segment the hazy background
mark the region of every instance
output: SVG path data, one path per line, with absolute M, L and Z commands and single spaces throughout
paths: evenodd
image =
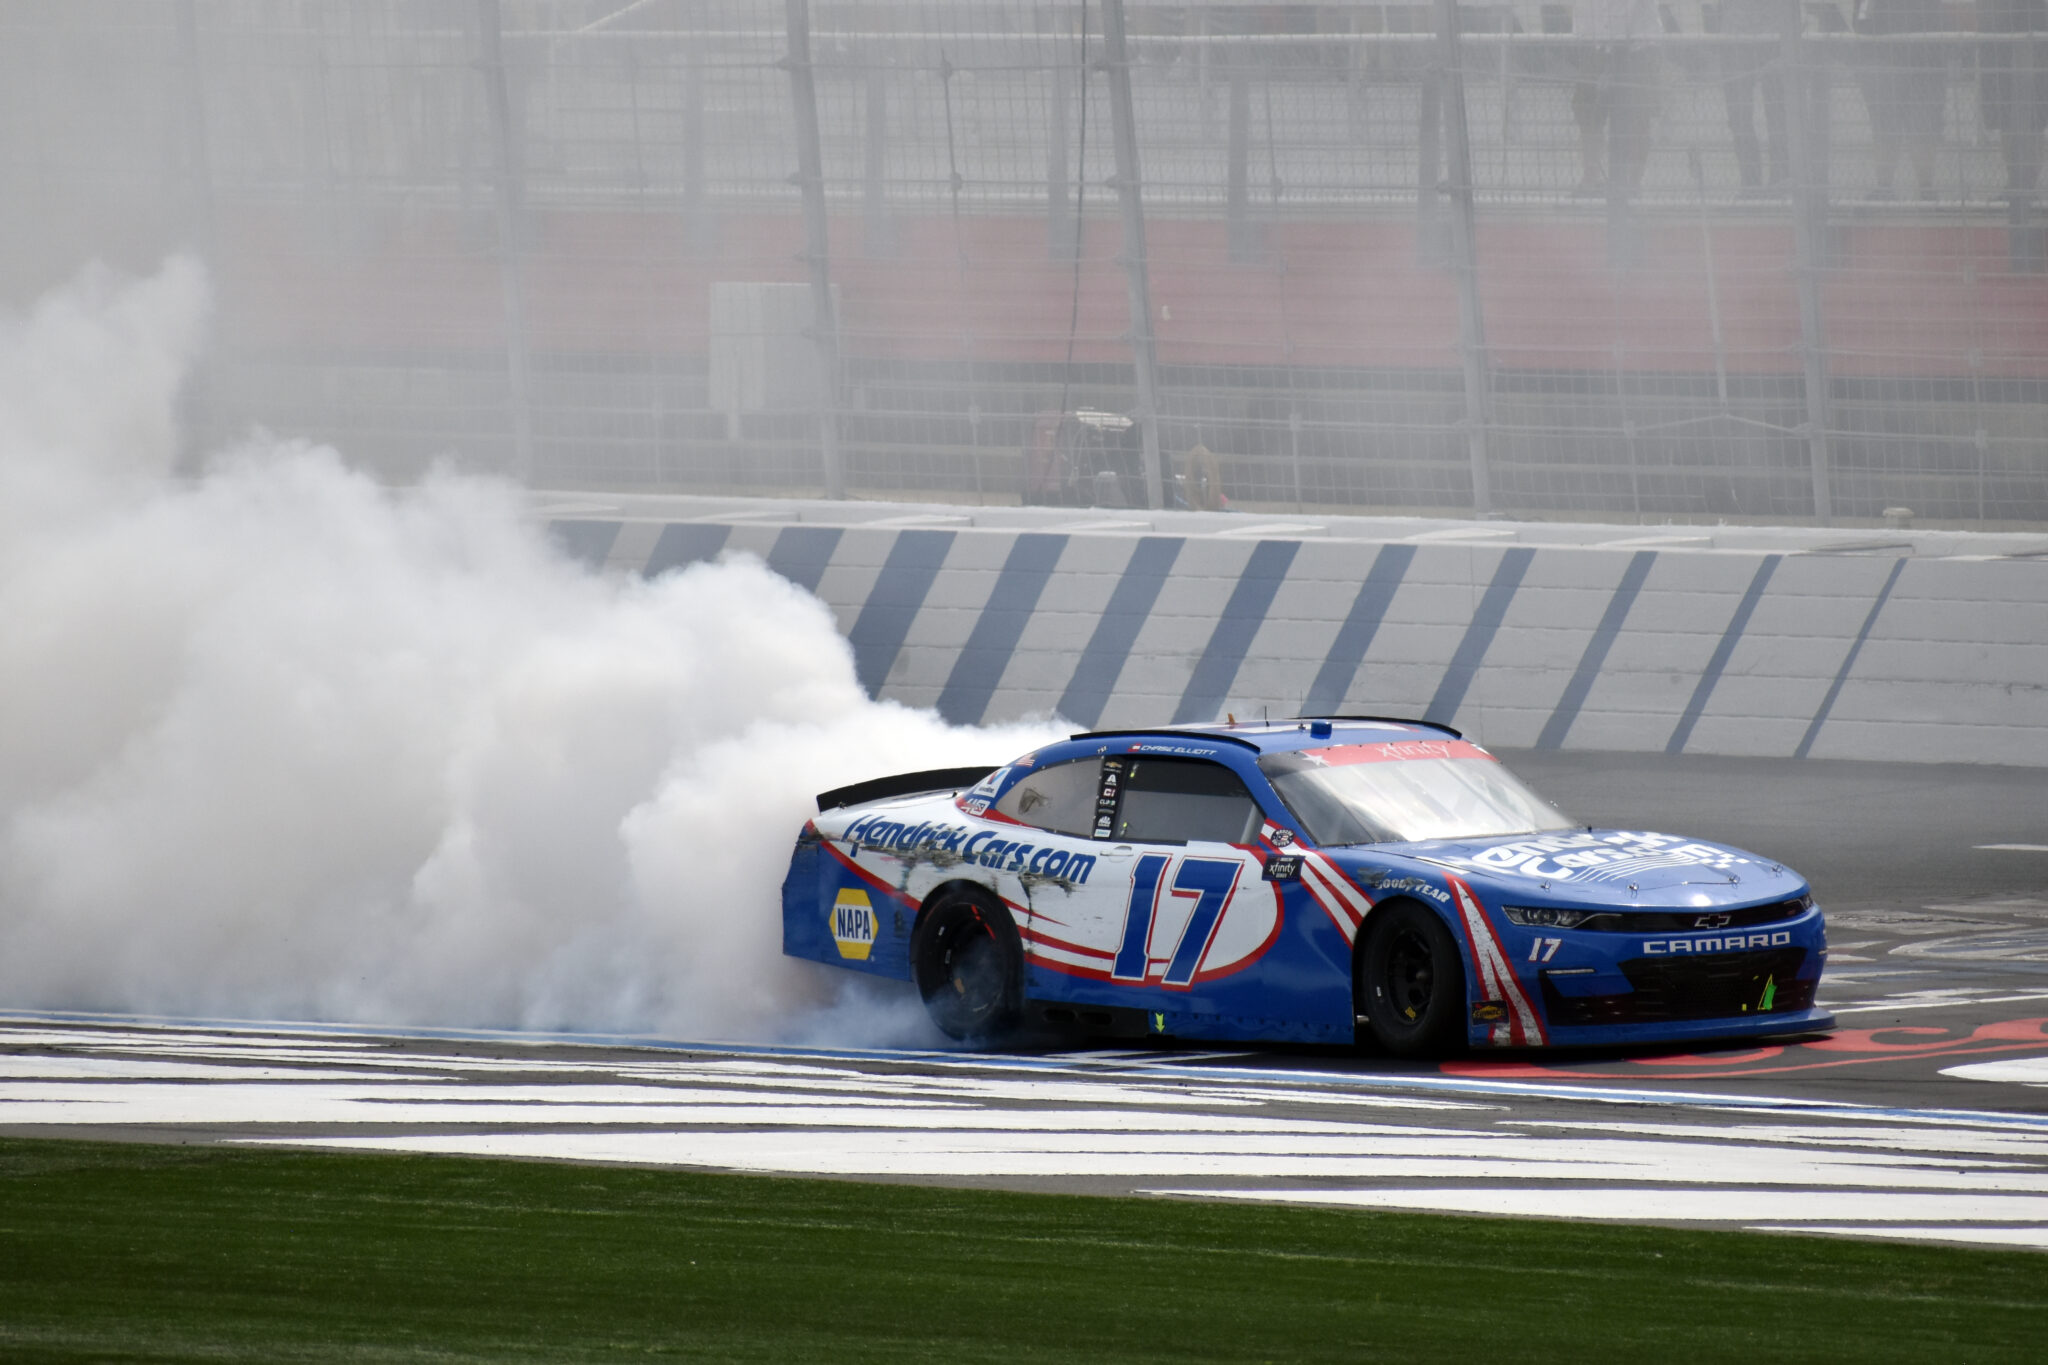
M 1102 0 L 819 0 L 808 7 L 827 237 L 806 233 L 786 0 L 0 0 L 0 291 L 23 304 L 95 257 L 144 272 L 175 247 L 207 260 L 217 287 L 214 342 L 190 412 L 200 445 L 261 424 L 334 442 L 352 464 L 407 481 L 439 454 L 561 486 L 815 491 L 822 486 L 819 411 L 830 413 L 853 493 L 1013 501 L 1032 415 L 1066 406 L 1136 407 L 1136 354 L 1114 141 L 1126 125 L 1138 170 L 1161 447 L 1209 446 L 1240 504 L 1471 511 L 1481 464 L 1488 508 L 1529 515 L 1762 520 L 1871 519 L 1902 506 L 1923 526 L 2048 520 L 2048 286 L 2027 168 L 2048 89 L 2042 40 L 1980 31 L 2027 22 L 2015 0 L 1813 0 L 1461 5 L 1462 45 L 1447 61 L 1432 4 L 1233 5 L 1125 0 L 1131 116 L 1112 99 Z M 821 255 L 838 300 L 838 382 L 821 385 L 808 282 Z M 1468 167 L 1473 233 L 1458 229 Z
M 823 221 L 806 229 L 784 0 L 0 0 L 0 712 L 0 1003 L 716 1034 L 929 1037 L 915 1011 L 871 1003 L 780 957 L 776 889 L 813 790 L 885 771 L 1009 758 L 1046 730 L 964 731 L 864 696 L 828 610 L 755 563 L 734 560 L 644 582 L 600 579 L 565 560 L 526 517 L 514 474 L 550 487 L 819 491 L 831 434 L 851 494 L 1014 502 L 1035 415 L 1084 405 L 1133 410 L 1149 337 L 1163 450 L 1207 444 L 1239 504 L 1639 519 L 1868 520 L 1905 506 L 1920 525 L 2048 521 L 2048 283 L 2012 140 L 1987 121 L 1986 73 L 2027 40 L 1980 40 L 1978 6 L 1939 4 L 1908 65 L 1939 98 L 1935 140 L 1882 176 L 1881 96 L 1906 44 L 1849 33 L 1838 6 L 1804 4 L 1805 37 L 1713 37 L 1697 4 L 1641 8 L 1657 25 L 1617 68 L 1568 6 L 1466 6 L 1454 53 L 1425 6 L 1127 5 L 1131 113 L 1110 96 L 1101 6 L 1005 0 L 811 6 Z M 1727 110 L 1737 70 L 1785 87 L 1788 180 L 1772 184 L 1768 101 L 1752 89 L 1762 175 L 1750 186 Z M 823 262 L 838 316 L 821 349 L 812 270 Z M 1634 116 L 1588 132 L 1586 87 Z M 1142 168 L 1142 192 L 1115 176 L 1118 131 Z M 1124 231 L 1143 212 L 1142 270 Z

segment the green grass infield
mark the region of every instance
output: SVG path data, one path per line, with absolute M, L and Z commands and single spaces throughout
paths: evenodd
M 2048 1256 L 1784 1236 L 998 1192 L 531 1163 L 213 1147 L 0 1140 L 0 1361 L 393 1361 L 701 1359 L 740 1361 L 1378 1361 L 1487 1353 L 1504 1360 L 2040 1360 L 2048 1334 Z

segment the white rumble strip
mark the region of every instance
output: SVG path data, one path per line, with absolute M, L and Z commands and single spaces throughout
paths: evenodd
M 1432 1075 L 1291 1069 L 1266 1055 L 1103 1052 L 1032 1056 L 768 1049 L 501 1035 L 411 1037 L 315 1026 L 168 1024 L 100 1017 L 0 1016 L 0 1132 L 118 1136 L 123 1129 L 234 1143 L 687 1167 L 777 1174 L 904 1179 L 1310 1205 L 1703 1225 L 2048 1250 L 2048 1117 L 2018 1113 L 1892 1109 L 1584 1085 L 1551 1086 Z M 2048 1077 L 2048 1058 L 1997 1063 L 2023 1085 Z

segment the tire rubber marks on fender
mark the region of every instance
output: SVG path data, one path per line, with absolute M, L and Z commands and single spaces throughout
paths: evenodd
M 1542 1045 L 1546 1040 L 1545 1031 L 1507 961 L 1504 950 L 1469 887 L 1455 876 L 1447 878 L 1456 900 L 1481 984 L 1489 999 L 1504 999 L 1510 1004 L 1511 1018 L 1494 1026 L 1492 1041 L 1497 1045 Z

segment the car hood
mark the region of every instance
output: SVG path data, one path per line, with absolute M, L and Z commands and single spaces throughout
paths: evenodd
M 1373 845 L 1333 851 L 1339 861 L 1368 883 L 1381 871 L 1391 874 L 1398 863 L 1419 863 L 1464 877 L 1487 898 L 1529 896 L 1547 903 L 1635 908 L 1739 905 L 1803 894 L 1804 880 L 1780 864 L 1730 846 L 1654 832 L 1605 829 L 1584 829 L 1531 835 Z

